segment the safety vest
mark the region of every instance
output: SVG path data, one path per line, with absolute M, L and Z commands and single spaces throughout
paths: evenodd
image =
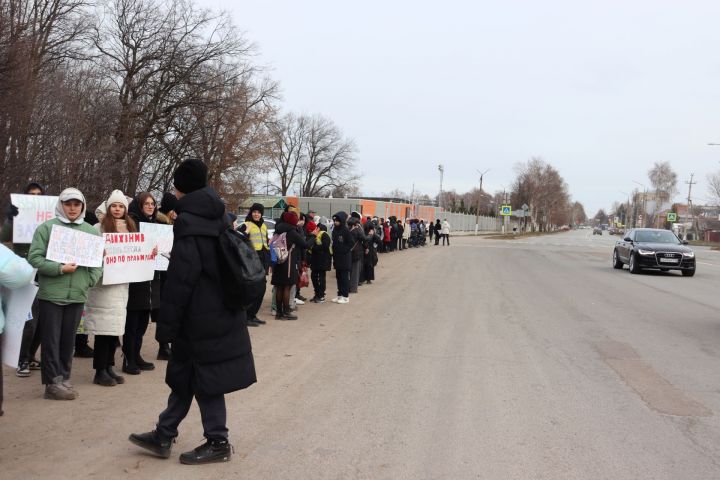
M 244 222 L 247 227 L 247 231 L 249 238 L 252 243 L 255 250 L 260 251 L 264 249 L 269 251 L 268 240 L 267 242 L 268 235 L 267 226 L 263 223 L 259 228 L 255 223 L 251 222 Z
M 316 245 L 321 246 L 322 244 L 322 239 L 323 235 L 328 235 L 328 233 L 324 231 L 321 230 L 317 236 L 316 237 Z M 332 241 L 329 246 L 329 252 L 331 255 L 333 254 Z

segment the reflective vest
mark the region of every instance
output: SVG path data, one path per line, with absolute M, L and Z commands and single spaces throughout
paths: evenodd
M 261 227 L 258 227 L 255 223 L 251 222 L 244 222 L 247 227 L 247 233 L 251 242 L 252 242 L 253 246 L 256 251 L 269 250 L 268 241 L 268 235 L 267 226 L 263 223 Z
M 330 235 L 326 232 L 321 230 L 317 236 L 315 241 L 317 246 L 321 246 L 322 244 L 322 239 L 323 235 Z M 332 241 L 329 246 L 329 251 L 330 255 L 333 255 Z

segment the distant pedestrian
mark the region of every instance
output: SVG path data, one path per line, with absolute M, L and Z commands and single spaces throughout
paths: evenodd
M 445 246 L 445 242 L 447 241 L 447 246 L 451 245 L 450 244 L 450 232 L 451 228 L 449 223 L 446 218 L 443 222 L 441 231 L 442 233 L 443 246 Z
M 314 291 L 314 298 L 310 300 L 315 303 L 321 303 L 325 302 L 326 286 L 326 272 L 331 270 L 332 256 L 332 240 L 330 236 L 327 232 L 327 227 L 323 224 L 319 224 L 314 231 L 316 236 L 312 246 L 311 263 L 311 275 Z
M 435 236 L 435 246 L 439 245 L 440 240 L 443 235 L 442 232 L 442 227 L 440 219 L 438 217 L 434 226 Z
M 334 226 L 332 234 L 333 242 L 333 262 L 336 272 L 338 295 L 332 300 L 334 303 L 345 304 L 349 303 L 350 278 L 352 266 L 352 254 L 353 238 L 347 226 L 347 214 L 342 211 L 335 214 L 333 217 Z

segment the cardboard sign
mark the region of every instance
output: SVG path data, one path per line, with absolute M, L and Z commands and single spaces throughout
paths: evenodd
M 53 225 L 51 232 L 46 258 L 49 260 L 64 264 L 75 263 L 79 266 L 94 267 L 101 267 L 103 264 L 103 251 L 105 247 L 105 239 L 100 236 L 87 233 L 74 229 L 57 225 Z
M 0 289 L 6 313 L 6 322 L 4 332 L 2 336 L 2 363 L 12 368 L 17 368 L 23 333 L 25 322 L 31 318 L 31 307 L 38 290 L 38 288 L 33 282 L 21 288 L 12 290 L 4 288 Z
M 153 279 L 154 275 L 156 258 L 152 251 L 155 245 L 149 236 L 142 232 L 134 233 L 104 233 L 105 243 L 105 251 L 103 277 L 102 284 L 107 285 L 148 281 Z
M 144 223 L 140 223 L 140 231 L 147 234 L 158 248 L 158 254 L 156 258 L 155 270 L 162 271 L 167 271 L 169 264 L 169 260 L 168 258 L 172 249 L 174 236 L 173 235 L 173 225 L 156 224 L 148 223 L 142 222 Z
M 13 218 L 13 243 L 21 244 L 26 243 L 31 243 L 34 232 L 40 224 L 55 217 L 55 211 L 58 200 L 58 196 L 45 196 L 33 195 L 11 194 L 11 203 L 18 208 L 19 212 L 17 216 Z

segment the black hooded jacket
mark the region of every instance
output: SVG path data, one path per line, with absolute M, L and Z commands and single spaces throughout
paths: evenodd
M 347 213 L 342 211 L 337 213 L 332 217 L 333 221 L 338 220 L 341 226 L 335 226 L 332 232 L 333 246 L 333 262 L 336 270 L 351 270 L 352 266 L 352 259 L 351 252 L 354 242 L 353 238 L 347 226 Z
M 221 263 L 218 236 L 227 225 L 224 205 L 215 191 L 208 186 L 181 197 L 176 207 L 178 217 L 174 225 L 174 240 L 169 268 L 163 291 L 161 314 L 157 326 L 156 337 L 158 342 L 172 342 L 173 354 L 167 368 L 166 383 L 175 391 L 207 395 L 226 393 L 245 388 L 256 381 L 254 364 L 244 311 L 228 309 L 225 305 L 221 286 Z

